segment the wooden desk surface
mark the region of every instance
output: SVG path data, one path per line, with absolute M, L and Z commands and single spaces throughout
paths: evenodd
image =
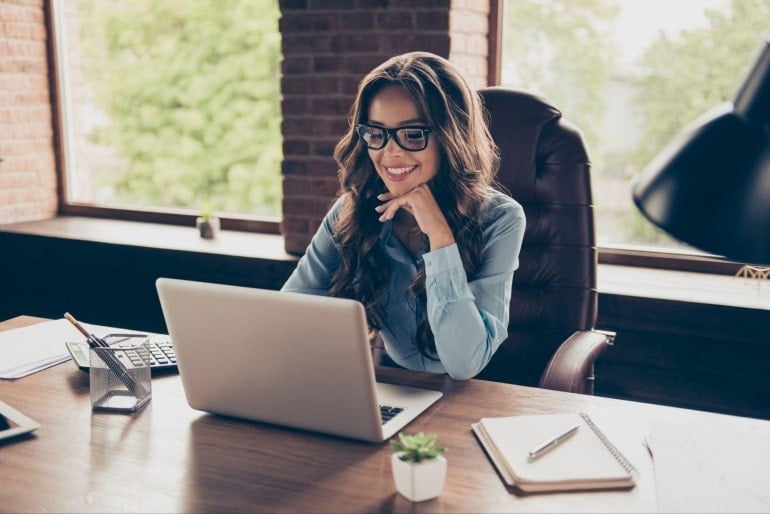
M 442 377 L 391 369 L 378 369 L 379 379 L 443 390 L 446 396 L 409 426 L 408 431 L 435 432 L 446 448 L 449 464 L 446 487 L 437 499 L 413 504 L 396 493 L 392 480 L 389 447 L 209 415 L 189 409 L 177 374 L 153 377 L 153 399 L 146 408 L 132 415 L 91 412 L 87 374 L 67 362 L 21 379 L 0 382 L 0 398 L 40 423 L 42 427 L 25 438 L 0 442 L 0 510 L 11 512 L 223 512 L 227 511 L 318 512 L 656 512 L 655 479 L 650 461 L 635 462 L 641 473 L 638 485 L 630 491 L 520 495 L 506 488 L 469 429 L 479 417 L 602 409 L 633 419 L 683 421 L 698 419 L 726 427 L 763 421 L 475 380 L 458 382 Z M 40 318 L 20 317 L 0 323 L 0 331 L 36 322 Z

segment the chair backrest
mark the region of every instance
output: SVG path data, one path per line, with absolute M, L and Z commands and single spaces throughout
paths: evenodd
M 596 284 L 597 265 L 589 156 L 580 130 L 562 118 L 561 113 L 548 99 L 523 91 L 500 87 L 490 87 L 479 90 L 489 115 L 491 132 L 502 153 L 498 180 L 511 196 L 524 206 L 527 223 L 520 258 L 520 267 L 515 273 L 510 306 L 509 336 L 478 378 L 536 386 L 547 364 L 561 343 L 575 331 L 594 329 L 598 310 Z

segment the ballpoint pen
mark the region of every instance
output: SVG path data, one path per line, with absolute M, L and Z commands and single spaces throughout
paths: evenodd
M 570 427 L 556 435 L 544 441 L 531 450 L 529 452 L 529 460 L 533 460 L 539 457 L 551 449 L 563 442 L 576 432 L 580 425 L 576 424 Z
M 148 394 L 147 391 L 141 383 L 133 379 L 129 374 L 124 364 L 112 353 L 108 352 L 104 352 L 99 354 L 101 358 L 112 371 L 137 398 L 143 398 Z M 66 312 L 63 317 L 74 325 L 86 338 L 88 343 L 91 348 L 110 348 L 104 339 L 98 337 L 84 328 L 70 313 Z

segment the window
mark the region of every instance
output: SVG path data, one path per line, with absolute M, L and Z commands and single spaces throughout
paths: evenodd
M 193 215 L 204 208 L 212 208 L 225 216 L 277 228 L 281 202 L 280 58 L 279 9 L 275 0 L 162 0 L 52 0 L 59 101 L 65 213 L 106 212 L 115 217 L 157 220 L 152 214 Z
M 664 0 L 502 0 L 501 84 L 531 90 L 549 97 L 585 134 L 593 164 L 592 174 L 596 217 L 597 241 L 605 257 L 614 251 L 644 259 L 644 254 L 681 256 L 693 270 L 697 261 L 709 261 L 711 257 L 674 240 L 643 218 L 631 200 L 630 181 L 668 141 L 695 117 L 716 104 L 731 99 L 759 47 L 770 16 L 770 0 L 689 0 L 681 3 Z M 734 273 L 737 268 L 732 262 L 726 271 Z

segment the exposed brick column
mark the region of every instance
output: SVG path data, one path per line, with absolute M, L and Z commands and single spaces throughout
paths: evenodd
M 462 68 L 474 87 L 486 86 L 489 0 L 281 0 L 282 66 L 283 165 L 283 230 L 286 252 L 303 253 L 332 201 L 338 186 L 336 165 L 332 156 L 334 146 L 346 129 L 348 111 L 354 99 L 358 82 L 373 67 L 396 54 L 417 50 L 429 51 L 451 59 Z
M 49 88 L 49 75 L 47 49 L 47 33 L 42 0 L 24 1 L 0 0 L 0 160 L 0 219 L 0 223 L 49 218 L 55 215 L 57 210 L 57 182 L 53 138 L 52 111 Z

